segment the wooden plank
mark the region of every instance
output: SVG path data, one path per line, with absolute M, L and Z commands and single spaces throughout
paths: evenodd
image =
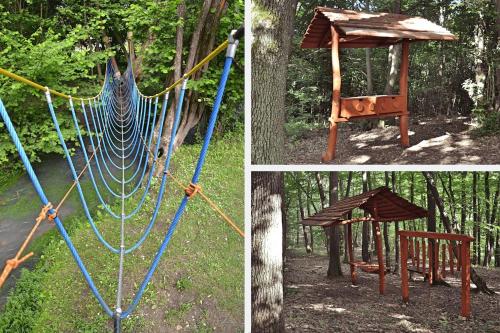
M 452 244 L 448 244 L 449 260 L 450 270 L 450 272 L 453 276 L 454 272 L 454 256 L 453 251 Z
M 409 146 L 409 132 L 408 106 L 408 83 L 409 61 L 409 44 L 408 39 L 404 39 L 402 45 L 402 51 L 400 71 L 399 94 L 401 97 L 401 103 L 402 113 L 400 117 L 400 125 L 399 123 L 400 130 L 401 144 L 404 148 Z
M 427 261 L 426 254 L 426 247 L 427 249 L 426 243 L 424 238 L 422 241 L 422 271 L 425 272 L 426 272 L 426 259 Z
M 330 162 L 335 156 L 338 126 L 336 119 L 339 118 L 340 111 L 341 85 L 340 63 L 339 56 L 339 34 L 336 28 L 332 24 L 331 26 L 332 46 L 331 53 L 333 77 L 332 106 L 330 118 L 330 127 L 326 152 L 322 155 L 322 162 Z
M 432 268 L 432 256 L 433 258 L 432 252 L 432 248 L 431 243 L 429 240 L 427 244 L 428 250 L 428 271 L 429 277 L 428 281 L 430 285 L 432 285 L 434 277 L 433 275 Z
M 440 40 L 453 41 L 457 39 L 453 36 L 437 33 L 423 32 L 404 30 L 389 30 L 378 27 L 379 28 L 360 27 L 348 26 L 344 25 L 338 25 L 340 29 L 345 35 L 350 36 L 367 36 L 385 38 L 401 38 L 417 40 Z
M 420 269 L 420 241 L 418 240 L 416 240 L 416 261 L 417 269 Z
M 473 241 L 474 239 L 475 238 L 469 236 L 460 234 L 440 233 L 435 232 L 415 231 L 402 230 L 398 231 L 398 235 L 403 235 L 407 237 L 418 237 L 432 239 L 440 239 L 452 241 Z
M 463 242 L 460 250 L 461 254 L 462 262 L 462 280 L 461 301 L 461 315 L 464 317 L 469 317 L 471 308 L 470 303 L 470 242 L 467 241 Z
M 408 257 L 408 238 L 404 236 L 400 236 L 401 259 L 401 285 L 403 302 L 408 304 L 409 298 L 409 294 L 408 273 L 408 269 L 407 265 Z

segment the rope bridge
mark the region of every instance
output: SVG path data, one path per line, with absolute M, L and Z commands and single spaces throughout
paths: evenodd
M 44 92 L 51 118 L 73 179 L 73 183 L 55 208 L 49 201 L 27 156 L 5 107 L 0 98 L 0 114 L 43 206 L 34 226 L 14 258 L 8 260 L 0 279 L 0 287 L 12 270 L 34 254 L 21 256 L 41 222 L 46 219 L 53 220 L 96 299 L 107 315 L 113 318 L 115 332 L 121 331 L 121 320 L 128 317 L 136 308 L 164 253 L 190 198 L 198 195 L 208 203 L 240 236 L 244 237 L 244 233 L 236 225 L 203 191 L 198 183 L 210 142 L 239 39 L 244 32 L 242 28 L 231 32 L 228 39 L 174 83 L 155 95 L 147 96 L 140 92 L 135 81 L 131 59 L 123 76 L 108 61 L 104 83 L 98 95 L 89 98 L 75 97 L 55 91 L 0 68 L 0 73 Z M 225 49 L 226 55 L 223 68 L 200 154 L 190 184 L 185 186 L 169 172 L 175 137 L 179 127 L 188 78 Z M 87 219 L 98 240 L 110 251 L 119 255 L 118 285 L 114 310 L 102 297 L 58 215 L 59 210 L 75 187 Z M 169 177 L 185 193 L 143 280 L 128 307 L 122 308 L 123 269 L 125 256 L 140 247 L 150 233 L 156 221 Z M 171 90 L 181 86 L 174 112 L 172 126 L 157 196 L 150 220 L 137 241 L 131 244 L 125 244 L 126 221 L 134 217 L 141 209 L 151 188 L 153 176 L 158 165 L 160 144 Z M 91 214 L 79 179 L 87 172 L 99 202 L 108 215 L 120 222 L 120 247 L 112 246 L 100 232 Z M 73 123 L 86 165 L 78 174 L 63 136 L 52 101 L 52 95 L 67 99 Z M 84 125 L 93 153 L 88 155 L 80 127 Z M 137 193 L 140 199 L 132 204 L 129 199 Z M 159 124 L 155 144 L 153 140 L 155 124 Z M 120 210 L 113 209 L 111 202 L 120 202 Z M 83 122 L 77 116 L 77 111 L 83 115 Z

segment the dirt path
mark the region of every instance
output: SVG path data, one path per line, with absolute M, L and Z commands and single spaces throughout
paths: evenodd
M 395 126 L 387 126 L 383 129 L 379 128 L 364 132 L 347 124 L 340 124 L 338 134 L 336 157 L 331 163 L 336 164 L 500 164 L 500 136 L 493 136 L 477 138 L 472 137 L 471 130 L 467 119 L 424 118 L 414 119 L 410 125 L 410 148 L 404 149 L 400 146 L 399 135 L 399 128 Z M 295 142 L 289 142 L 287 147 L 289 154 L 287 164 L 319 164 L 323 152 L 326 147 L 328 132 L 327 128 L 308 132 L 302 138 Z
M 328 257 L 318 255 L 303 255 L 289 250 L 285 272 L 285 299 L 284 304 L 285 324 L 288 332 L 500 332 L 500 295 L 490 296 L 471 292 L 472 318 L 466 321 L 459 318 L 460 300 L 460 275 L 445 278 L 452 287 L 438 286 L 431 287 L 419 277 L 410 282 L 410 303 L 407 307 L 402 304 L 399 275 L 388 274 L 386 281 L 386 294 L 381 296 L 378 292 L 378 275 L 358 272 L 358 286 L 352 286 L 348 275 L 330 280 L 325 277 L 328 266 Z M 494 290 L 500 290 L 500 270 L 476 268 Z M 349 275 L 348 265 L 343 265 L 344 274 Z

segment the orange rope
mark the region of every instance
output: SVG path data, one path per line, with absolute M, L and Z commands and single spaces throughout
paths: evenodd
M 241 237 L 245 237 L 244 233 L 220 208 L 208 197 L 202 192 L 201 187 L 198 186 L 199 188 L 197 192 L 209 205 L 212 209 L 218 213 Z M 168 171 L 167 174 L 179 187 L 185 190 L 186 190 L 187 187 L 185 186 Z
M 36 231 L 42 222 L 47 219 L 51 221 L 55 219 L 59 210 L 82 176 L 88 168 L 92 160 L 96 154 L 100 147 L 99 144 L 89 159 L 88 162 L 79 174 L 77 178 L 66 192 L 56 208 L 54 208 L 54 213 L 48 213 L 53 207 L 50 202 L 45 206 L 41 210 L 36 220 L 35 224 L 19 249 L 14 258 L 7 260 L 1 275 L 0 276 L 0 289 L 5 281 L 13 270 L 15 269 L 22 263 L 31 257 L 35 253 L 31 252 L 21 258 L 20 257 L 32 239 Z
M 19 266 L 23 262 L 29 258 L 35 253 L 31 252 L 28 254 L 21 258 L 20 258 L 25 249 L 31 240 L 40 224 L 48 217 L 48 213 L 51 208 L 52 210 L 52 205 L 50 202 L 42 208 L 37 218 L 35 224 L 19 249 L 14 258 L 7 260 L 4 268 L 0 277 L 0 289 L 11 272 L 13 270 Z
M 179 187 L 185 191 L 186 195 L 190 198 L 198 192 L 202 198 L 210 205 L 212 209 L 218 213 L 241 237 L 245 237 L 244 233 L 221 209 L 209 198 L 201 191 L 201 186 L 190 183 L 188 187 L 185 186 L 168 171 L 167 170 L 167 175 L 172 178 Z M 148 149 L 151 155 L 155 156 L 151 149 L 150 150 L 143 139 L 142 135 L 140 135 L 141 142 L 147 150 Z

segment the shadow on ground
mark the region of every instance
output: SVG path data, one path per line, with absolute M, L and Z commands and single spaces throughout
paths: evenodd
M 387 126 L 383 128 L 376 128 L 365 132 L 346 123 L 339 124 L 336 158 L 330 163 L 335 164 L 500 164 L 500 136 L 492 136 L 476 138 L 472 136 L 469 120 L 464 118 L 449 119 L 445 118 L 423 118 L 414 120 L 410 126 L 410 147 L 405 149 L 400 146 L 399 131 L 398 126 Z M 326 147 L 328 129 L 320 129 L 308 132 L 300 139 L 295 142 L 289 142 L 287 146 L 288 152 L 287 164 L 318 164 L 322 154 Z
M 351 285 L 348 265 L 343 265 L 344 276 L 332 279 L 327 278 L 328 259 L 326 255 L 310 255 L 300 254 L 295 251 L 288 251 L 285 269 L 285 294 L 284 307 L 285 323 L 287 332 L 463 332 L 500 332 L 500 295 L 488 296 L 481 293 L 471 292 L 472 318 L 466 321 L 459 318 L 460 304 L 460 275 L 447 276 L 446 281 L 452 286 L 430 286 L 418 275 L 410 283 L 410 303 L 405 307 L 402 302 L 399 275 L 389 273 L 386 277 L 385 295 L 378 295 L 378 275 L 358 271 L 358 285 Z M 496 290 L 500 289 L 500 270 L 476 268 L 477 272 L 487 281 L 489 286 Z

